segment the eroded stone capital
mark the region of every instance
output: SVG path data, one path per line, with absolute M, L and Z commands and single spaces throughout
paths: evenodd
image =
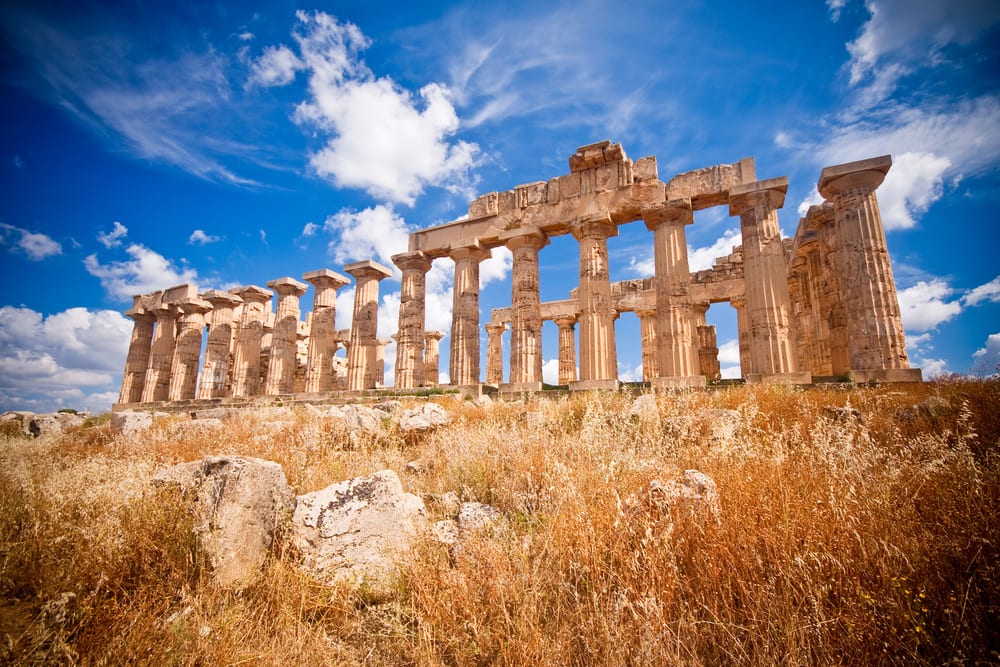
M 824 198 L 829 199 L 844 191 L 857 188 L 872 190 L 876 189 L 883 181 L 892 164 L 891 155 L 885 155 L 877 157 L 827 167 L 822 170 L 817 187 L 820 193 Z
M 326 288 L 338 289 L 349 283 L 350 279 L 343 275 L 328 269 L 321 269 L 303 274 L 303 279 L 311 284 L 317 289 Z
M 484 327 L 488 334 L 493 335 L 503 334 L 509 327 L 506 323 L 494 323 L 487 323 Z
M 391 258 L 394 264 L 402 271 L 416 270 L 425 273 L 430 270 L 432 264 L 432 260 L 429 255 L 419 250 L 415 250 L 393 255 Z
M 432 340 L 439 341 L 446 335 L 443 331 L 435 330 L 424 331 L 424 336 L 426 340 Z
M 448 256 L 456 262 L 467 259 L 481 262 L 491 257 L 491 250 L 485 247 L 477 241 L 468 245 L 453 247 L 449 249 Z
M 759 206 L 763 206 L 773 209 L 778 209 L 783 206 L 788 186 L 788 177 L 780 177 L 739 185 L 730 189 L 729 198 L 730 216 L 740 216 L 746 210 Z
M 612 220 L 610 214 L 606 213 L 602 213 L 594 215 L 587 216 L 574 219 L 569 225 L 570 232 L 578 241 L 586 238 L 597 239 L 605 239 L 618 235 L 618 227 Z
M 373 260 L 365 260 L 344 265 L 344 271 L 359 280 L 362 278 L 373 278 L 380 281 L 393 275 L 391 269 Z
M 272 292 L 261 287 L 253 285 L 249 285 L 231 289 L 230 292 L 242 298 L 245 303 L 265 303 L 273 297 Z
M 642 207 L 641 214 L 648 230 L 653 231 L 663 224 L 686 225 L 694 223 L 691 199 L 676 199 L 649 205 Z
M 308 285 L 286 276 L 267 282 L 266 285 L 274 290 L 281 296 L 291 295 L 300 296 L 308 289 Z
M 188 315 L 203 314 L 213 309 L 212 305 L 209 301 L 198 298 L 186 298 L 174 303 L 183 315 Z
M 213 308 L 227 307 L 234 307 L 243 302 L 242 298 L 232 293 L 218 290 L 207 290 L 200 295 L 200 298 L 205 300 L 212 304 Z
M 549 243 L 548 236 L 536 228 L 520 228 L 507 231 L 499 235 L 499 239 L 506 247 L 512 251 L 527 247 L 531 248 L 535 250 L 539 250 Z
M 578 321 L 578 317 L 575 315 L 571 316 L 561 316 L 557 317 L 552 320 L 559 328 L 571 328 L 576 325 Z

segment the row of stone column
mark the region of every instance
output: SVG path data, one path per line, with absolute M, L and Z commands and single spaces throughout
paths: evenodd
M 285 394 L 295 390 L 300 319 L 299 300 L 309 286 L 288 276 L 266 283 L 274 291 L 251 285 L 224 292 L 212 289 L 197 297 L 194 287 L 187 284 L 160 294 L 137 296 L 135 305 L 126 313 L 134 322 L 119 401 L 125 403 Z M 392 274 L 390 269 L 370 260 L 346 265 L 343 270 L 355 278 L 354 313 L 349 337 L 345 338 L 335 327 L 337 290 L 349 283 L 351 279 L 327 269 L 306 273 L 302 278 L 315 288 L 306 359 L 304 385 L 305 392 L 329 391 L 335 389 L 334 358 L 340 344 L 347 346 L 347 373 L 345 389 L 354 390 L 372 389 L 381 382 L 384 371 L 383 348 L 388 341 L 377 339 L 378 282 Z M 276 293 L 277 303 L 267 356 L 262 355 L 270 311 L 268 305 Z M 205 326 L 208 330 L 204 360 L 200 359 Z

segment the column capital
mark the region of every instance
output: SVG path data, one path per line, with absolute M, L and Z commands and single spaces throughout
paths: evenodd
M 393 255 L 391 258 L 392 262 L 402 271 L 413 270 L 418 270 L 425 273 L 430 270 L 432 263 L 432 258 L 424 252 L 420 250 L 415 250 Z
M 303 274 L 303 279 L 311 284 L 316 288 L 329 288 L 338 289 L 349 283 L 350 279 L 343 275 L 328 269 L 321 269 Z
M 436 340 L 440 341 L 446 335 L 445 332 L 437 330 L 429 330 L 424 332 L 425 339 Z
M 300 296 L 308 289 L 308 285 L 286 276 L 267 282 L 266 285 L 274 290 L 281 296 L 291 295 Z
M 730 298 L 729 302 L 731 306 L 735 309 L 739 310 L 746 307 L 746 294 L 735 296 Z
M 600 239 L 605 239 L 618 235 L 618 227 L 611 219 L 610 214 L 606 213 L 580 217 L 576 218 L 570 222 L 569 227 L 571 233 L 578 241 L 585 238 Z
M 662 224 L 677 224 L 686 225 L 694 223 L 691 200 L 686 198 L 666 201 L 644 206 L 641 211 L 642 217 L 649 231 L 653 231 Z
M 499 236 L 499 240 L 509 249 L 513 251 L 525 247 L 529 247 L 535 250 L 539 250 L 549 243 L 548 237 L 540 230 L 534 227 L 527 227 L 525 228 L 519 228 L 502 232 Z
M 691 305 L 692 310 L 697 313 L 704 315 L 708 310 L 711 304 L 703 302 L 693 302 Z
M 571 327 L 575 325 L 578 321 L 578 316 L 574 314 L 575 315 L 566 315 L 553 318 L 552 320 L 557 326 L 561 328 L 566 327 Z
M 125 311 L 124 314 L 136 322 L 145 320 L 146 321 L 152 321 L 155 317 L 154 312 L 150 309 L 140 306 L 135 306 Z
M 819 192 L 825 199 L 829 199 L 846 190 L 858 187 L 869 191 L 877 188 L 883 181 L 892 164 L 892 160 L 890 154 L 859 161 L 826 167 L 822 170 L 817 187 Z
M 373 260 L 366 260 L 344 265 L 344 271 L 359 280 L 362 278 L 373 278 L 380 281 L 393 275 L 391 269 Z
M 654 308 L 641 308 L 633 311 L 637 317 L 641 319 L 651 317 L 655 317 L 658 311 Z
M 454 261 L 466 259 L 471 259 L 477 262 L 481 262 L 491 257 L 491 250 L 483 246 L 477 241 L 467 245 L 451 247 L 448 252 L 448 256 Z
M 174 303 L 179 309 L 183 315 L 202 314 L 212 310 L 212 305 L 209 301 L 198 298 L 186 298 Z
M 747 209 L 763 204 L 773 209 L 777 209 L 783 206 L 788 186 L 788 177 L 780 177 L 735 186 L 729 190 L 729 207 L 731 216 L 739 216 Z
M 273 294 L 270 291 L 255 285 L 247 285 L 229 290 L 229 292 L 238 296 L 245 302 L 250 303 L 265 303 L 272 298 Z
M 212 304 L 213 308 L 226 307 L 233 307 L 244 302 L 242 298 L 232 293 L 214 289 L 207 290 L 200 295 L 200 298 L 205 300 Z

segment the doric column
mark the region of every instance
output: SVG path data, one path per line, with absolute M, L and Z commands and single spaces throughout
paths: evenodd
M 439 348 L 441 339 L 446 335 L 443 331 L 433 330 L 424 332 L 425 342 L 425 346 L 423 356 L 423 384 L 426 386 L 439 386 Z
M 703 355 L 703 335 L 700 331 L 701 327 L 707 326 L 706 316 L 710 303 L 692 303 L 692 311 L 693 319 L 692 323 L 693 329 L 693 334 L 692 339 L 693 349 L 692 353 L 697 361 L 698 373 L 708 379 L 712 379 L 709 369 L 703 366 L 702 361 L 705 357 Z
M 643 209 L 643 216 L 647 229 L 654 233 L 654 284 L 656 296 L 658 362 L 658 376 L 653 379 L 653 386 L 703 386 L 706 379 L 698 373 L 694 316 L 689 297 L 690 275 L 684 226 L 693 223 L 693 214 L 689 199 L 670 201 Z
M 135 403 L 141 401 L 150 355 L 156 317 L 143 303 L 144 295 L 135 295 L 133 307 L 124 313 L 134 321 L 127 356 L 118 403 Z
M 177 334 L 171 368 L 168 392 L 168 400 L 173 401 L 195 399 L 196 390 L 202 341 L 202 333 L 205 326 L 205 314 L 212 309 L 210 302 L 197 298 L 186 298 L 177 303 L 180 313 L 177 329 Z
M 657 323 L 655 309 L 644 309 L 635 311 L 640 322 L 641 352 L 644 382 L 650 382 L 659 375 L 658 370 L 658 344 L 656 327 Z
M 721 371 L 718 356 L 716 329 L 715 325 L 702 325 L 697 327 L 697 332 L 699 340 L 699 362 L 701 373 L 709 380 L 717 380 L 721 379 Z
M 395 389 L 411 389 L 425 385 L 423 350 L 424 344 L 426 285 L 426 275 L 432 264 L 431 258 L 419 250 L 394 255 L 391 260 L 402 272 L 398 326 L 394 385 Z
M 833 203 L 835 211 L 835 228 L 840 247 L 840 272 L 851 371 L 909 369 L 897 295 L 875 190 L 882 182 L 891 165 L 889 155 L 866 160 L 824 168 L 818 183 L 819 194 Z M 900 373 L 899 379 L 915 374 Z
M 200 296 L 212 306 L 208 326 L 208 336 L 205 351 L 205 357 L 197 392 L 197 399 L 204 399 L 225 397 L 229 394 L 227 383 L 230 370 L 230 360 L 234 336 L 234 308 L 242 303 L 242 299 L 234 294 L 217 290 L 208 290 Z
M 788 285 L 790 301 L 790 307 L 794 336 L 794 347 L 797 366 L 800 370 L 816 374 L 813 364 L 813 360 L 816 355 L 815 347 L 818 335 L 814 325 L 815 321 L 813 314 L 813 303 L 810 298 L 809 289 L 808 263 L 805 255 L 800 252 L 792 260 L 788 268 Z
M 449 256 L 455 261 L 453 299 L 453 314 L 450 344 L 450 381 L 452 385 L 472 385 L 480 382 L 479 314 L 479 263 L 490 257 L 490 250 L 476 244 L 451 249 Z
M 730 303 L 736 311 L 737 317 L 738 344 L 740 363 L 741 376 L 745 378 L 750 374 L 754 373 L 750 351 L 750 333 L 748 319 L 746 309 L 746 299 L 744 295 L 731 298 Z
M 233 374 L 231 395 L 235 397 L 258 395 L 259 390 L 260 362 L 265 320 L 269 314 L 266 307 L 272 296 L 271 292 L 258 286 L 250 285 L 230 290 L 243 300 L 233 353 Z
M 618 235 L 617 226 L 611 221 L 610 214 L 604 214 L 575 220 L 570 226 L 570 230 L 579 243 L 580 259 L 579 305 L 580 341 L 580 381 L 575 386 L 582 389 L 601 388 L 613 388 L 617 386 L 617 357 L 607 251 L 607 238 Z
M 385 352 L 386 346 L 393 342 L 393 338 L 377 338 L 375 349 L 375 361 L 374 380 L 376 388 L 385 386 Z
M 177 319 L 179 312 L 177 306 L 167 303 L 162 303 L 151 310 L 156 319 L 149 359 L 149 366 L 146 373 L 141 402 L 163 401 L 168 399 L 169 394 L 170 374 L 176 340 Z
M 541 337 L 542 326 L 539 284 L 538 251 L 548 243 L 547 237 L 535 227 L 510 231 L 501 235 L 501 240 L 512 252 L 512 328 L 510 350 L 510 373 L 508 391 L 540 390 L 542 386 L 542 360 Z
M 349 278 L 326 268 L 303 274 L 303 279 L 313 285 L 314 291 L 313 307 L 310 324 L 304 391 L 308 393 L 332 391 L 334 387 L 333 360 L 337 350 L 336 331 L 336 293 L 339 288 L 349 283 Z
M 502 335 L 508 328 L 505 323 L 487 323 L 485 327 L 488 336 L 487 353 L 487 360 L 486 383 L 498 387 L 503 381 L 503 350 Z
M 787 177 L 738 185 L 729 190 L 730 215 L 739 215 L 741 222 L 744 275 L 750 335 L 750 352 L 754 373 L 746 377 L 750 381 L 780 381 L 807 383 L 811 381 L 810 373 L 798 373 L 792 342 L 790 318 L 790 301 L 785 264 L 785 256 L 778 222 L 777 209 L 782 207 L 787 189 Z
M 300 312 L 299 299 L 309 287 L 290 277 L 281 277 L 265 284 L 274 290 L 278 296 L 270 353 L 264 391 L 265 395 L 287 394 L 294 392 L 294 380 L 296 364 L 297 338 Z
M 553 320 L 558 328 L 558 339 L 559 343 L 558 358 L 558 385 L 567 385 L 577 381 L 575 328 L 578 318 L 574 316 L 557 317 Z
M 356 281 L 354 306 L 351 333 L 351 343 L 348 349 L 348 390 L 356 391 L 375 388 L 375 370 L 377 339 L 379 282 L 392 274 L 392 270 L 370 259 L 346 265 L 343 270 L 354 277 Z

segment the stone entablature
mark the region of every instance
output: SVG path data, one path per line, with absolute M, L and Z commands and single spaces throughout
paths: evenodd
M 581 147 L 569 159 L 569 174 L 480 196 L 470 204 L 467 218 L 411 233 L 408 251 L 392 258 L 402 275 L 394 388 L 403 391 L 437 384 L 441 332 L 426 331 L 426 275 L 436 259 L 448 257 L 456 264 L 449 354 L 451 385 L 467 387 L 482 383 L 480 337 L 487 334 L 485 382 L 510 392 L 542 388 L 542 322 L 553 321 L 559 329 L 559 382 L 575 389 L 612 388 L 618 384 L 614 321 L 624 312 L 634 312 L 640 321 L 644 381 L 655 387 L 698 386 L 720 377 L 715 329 L 704 321 L 710 303 L 729 303 L 736 309 L 742 374 L 747 381 L 803 383 L 830 376 L 883 381 L 920 381 L 920 369 L 909 369 L 897 297 L 875 193 L 892 163 L 888 155 L 822 169 L 817 188 L 826 201 L 809 209 L 793 239 L 781 239 L 776 211 L 784 206 L 787 177 L 758 180 L 753 158 L 683 173 L 661 182 L 654 156 L 631 161 L 620 145 L 605 141 Z M 382 385 L 386 339 L 377 338 L 379 282 L 393 273 L 391 269 L 367 259 L 343 267 L 356 280 L 352 329 L 335 331 L 335 296 L 351 279 L 327 269 L 305 273 L 302 282 L 285 276 L 267 284 L 199 294 L 191 284 L 136 297 L 126 314 L 135 321 L 119 399 L 120 404 L 374 389 Z M 741 221 L 742 243 L 707 270 L 689 272 L 685 227 L 694 223 L 693 211 L 721 205 Z M 642 219 L 651 236 L 655 271 L 651 278 L 610 283 L 607 244 L 621 225 Z M 579 285 L 563 300 L 541 303 L 538 259 L 552 236 L 572 234 L 580 246 Z M 512 251 L 511 307 L 493 309 L 489 323 L 479 322 L 479 264 L 501 245 Z M 509 330 L 509 379 L 503 382 L 503 334 Z M 299 300 L 312 285 L 313 311 L 302 318 Z M 204 329 L 208 332 L 203 361 L 199 359 Z M 345 346 L 346 358 L 335 354 Z

